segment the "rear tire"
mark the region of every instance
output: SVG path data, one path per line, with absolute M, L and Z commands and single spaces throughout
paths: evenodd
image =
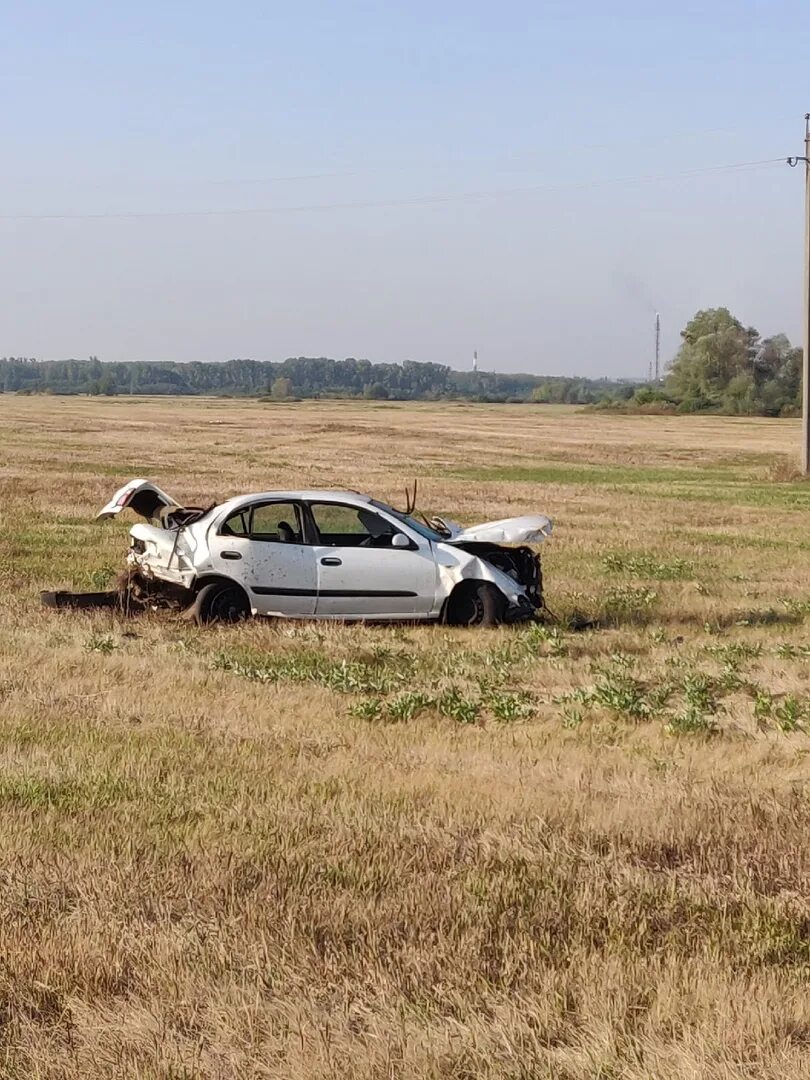
M 243 621 L 251 615 L 250 603 L 245 592 L 239 585 L 229 582 L 220 581 L 207 584 L 198 593 L 194 602 L 186 613 L 187 617 L 202 625 L 214 623 L 233 623 Z
M 473 581 L 457 586 L 449 598 L 444 621 L 455 626 L 495 626 L 502 622 L 506 606 L 503 596 L 495 586 L 486 582 Z

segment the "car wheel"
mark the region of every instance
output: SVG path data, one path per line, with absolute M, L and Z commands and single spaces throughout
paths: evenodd
M 499 590 L 488 582 L 469 582 L 456 587 L 449 600 L 446 613 L 446 623 L 458 626 L 493 626 L 502 622 L 505 606 L 503 597 Z
M 189 611 L 190 616 L 200 624 L 221 623 L 231 623 L 241 621 L 249 617 L 251 613 L 248 597 L 240 586 L 225 582 L 214 582 L 202 587 Z

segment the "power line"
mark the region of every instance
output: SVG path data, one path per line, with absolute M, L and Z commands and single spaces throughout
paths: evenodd
M 686 179 L 701 175 L 759 168 L 785 163 L 786 158 L 782 157 L 710 166 L 678 172 L 648 175 L 606 178 L 590 181 L 453 193 L 441 193 L 384 200 L 365 200 L 284 206 L 193 210 L 147 211 L 131 210 L 127 211 L 84 213 L 0 214 L 0 220 L 18 221 L 155 219 L 252 216 L 337 210 L 375 209 L 504 198 L 534 193 L 588 189 L 601 187 L 651 183 L 675 179 Z
M 515 150 L 503 157 L 446 157 L 441 159 L 419 160 L 398 164 L 363 164 L 362 168 L 336 165 L 293 173 L 254 177 L 194 177 L 190 179 L 145 178 L 143 182 L 146 186 L 162 185 L 172 187 L 193 185 L 197 187 L 257 186 L 283 183 L 360 177 L 370 175 L 414 173 L 450 167 L 492 167 L 497 171 L 516 172 L 536 171 L 536 159 L 565 160 L 575 153 L 670 142 L 713 135 L 736 135 L 738 130 L 718 127 L 685 131 L 669 131 L 649 133 L 609 141 L 568 143 L 539 150 Z M 106 186 L 106 182 L 96 180 L 89 184 L 83 184 L 84 189 L 95 190 Z M 27 182 L 17 177 L 19 183 Z
M 566 144 L 545 150 L 516 150 L 504 158 L 483 157 L 467 158 L 463 157 L 416 161 L 406 164 L 393 164 L 363 165 L 362 169 L 348 168 L 331 171 L 307 172 L 300 175 L 282 175 L 259 177 L 223 178 L 192 181 L 205 186 L 257 186 L 276 183 L 341 178 L 352 178 L 370 175 L 409 173 L 452 166 L 475 167 L 494 167 L 495 171 L 516 172 L 536 171 L 536 164 L 530 163 L 538 158 L 564 161 L 573 153 L 612 149 L 654 143 L 664 143 L 713 135 L 732 135 L 736 132 L 727 128 L 710 128 L 687 131 L 671 131 L 650 133 L 616 140 L 587 143 Z

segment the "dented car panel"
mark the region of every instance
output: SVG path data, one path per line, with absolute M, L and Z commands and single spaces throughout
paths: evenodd
M 488 522 L 465 529 L 454 523 L 444 522 L 451 531 L 447 542 L 471 541 L 509 544 L 540 544 L 551 535 L 552 521 L 544 515 L 528 515 L 519 517 Z
M 442 592 L 448 597 L 455 586 L 464 581 L 483 581 L 491 583 L 503 594 L 509 605 L 521 609 L 521 598 L 527 594 L 524 585 L 504 571 L 500 570 L 486 559 L 467 552 L 453 552 L 455 558 L 450 558 L 437 551 L 437 564 L 440 570 L 440 579 L 443 586 Z
M 453 619 L 463 609 L 463 622 L 505 621 L 532 616 L 544 606 L 539 558 L 527 544 L 539 544 L 551 534 L 551 520 L 540 514 L 492 522 L 466 529 L 438 518 L 434 526 L 358 492 L 325 490 L 263 492 L 238 497 L 208 509 L 184 507 L 151 482 L 138 479 L 121 488 L 97 516 L 106 519 L 129 507 L 144 519 L 132 526 L 127 559 L 131 582 L 158 603 L 164 588 L 171 607 L 193 602 L 206 587 L 218 582 L 253 615 L 325 619 L 422 620 Z
M 130 566 L 140 568 L 148 578 L 154 576 L 191 588 L 197 575 L 197 569 L 193 558 L 196 545 L 188 529 L 176 529 L 170 530 L 146 524 L 139 523 L 130 528 L 131 543 L 127 561 Z

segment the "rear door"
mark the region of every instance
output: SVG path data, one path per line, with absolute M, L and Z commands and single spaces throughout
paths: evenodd
M 301 504 L 293 502 L 273 501 L 249 505 L 233 513 L 217 527 L 209 543 L 215 570 L 239 582 L 248 592 L 253 609 L 259 614 L 298 617 L 312 616 L 315 612 L 317 589 L 316 559 L 314 549 L 303 541 Z
M 327 502 L 311 502 L 309 507 L 316 531 L 314 553 L 317 565 L 318 587 L 316 615 L 339 618 L 424 618 L 432 614 L 435 603 L 437 572 L 432 546 L 427 539 L 408 537 L 409 547 L 391 547 L 393 535 L 404 535 L 393 523 L 370 508 Z

